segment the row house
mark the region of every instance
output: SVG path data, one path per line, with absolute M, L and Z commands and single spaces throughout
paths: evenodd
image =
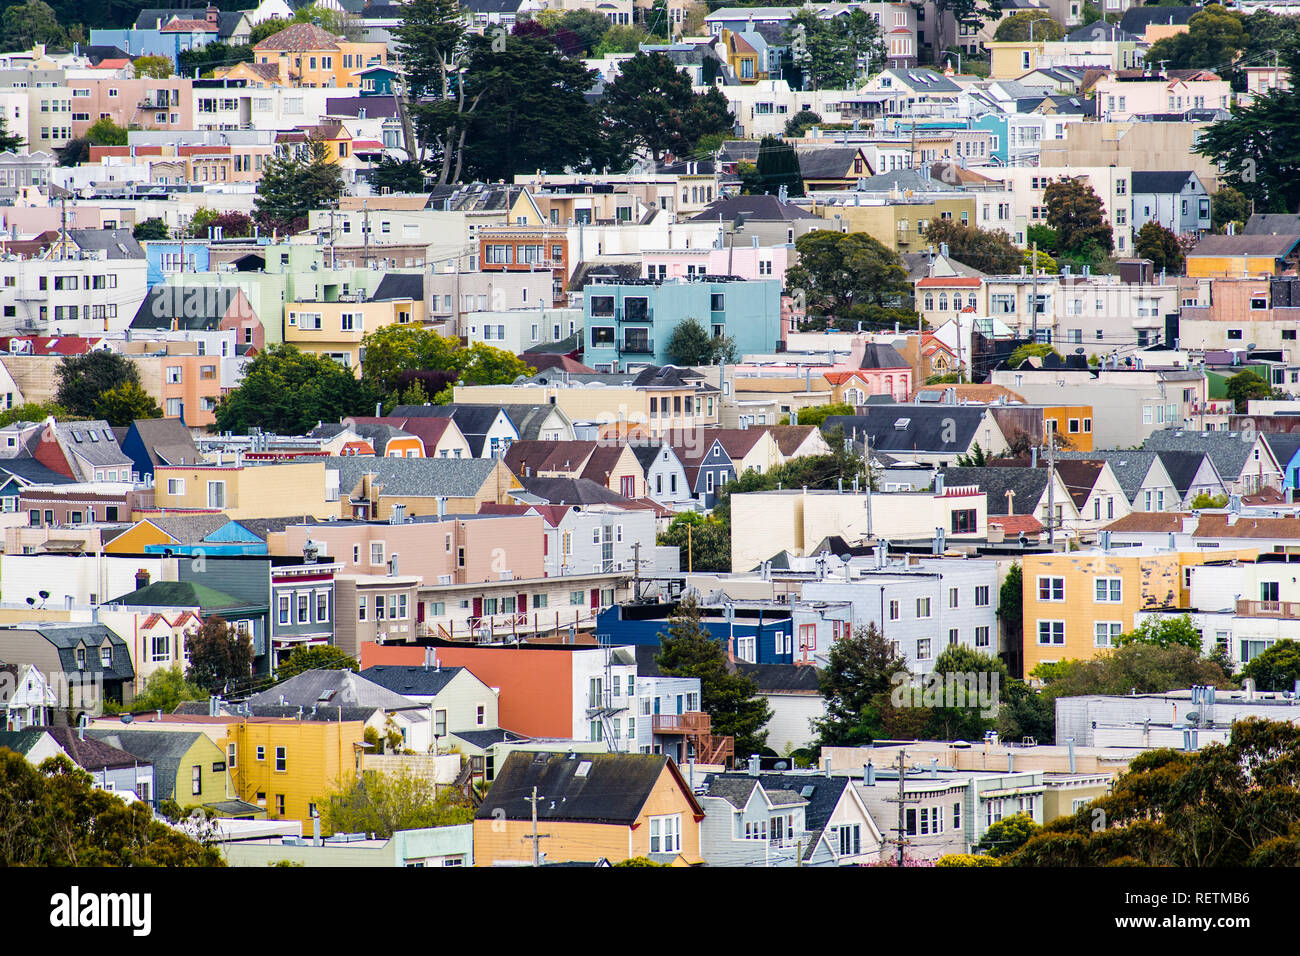
M 11 256 L 0 263 L 0 328 L 9 333 L 20 332 L 67 336 L 122 331 L 130 322 L 145 297 L 147 265 L 142 249 L 126 230 L 70 230 L 70 240 L 61 249 L 52 246 L 40 257 Z
M 388 325 L 412 325 L 423 328 L 426 316 L 426 301 L 422 275 L 391 272 L 385 275 L 374 292 L 367 296 L 360 293 L 341 295 L 336 300 L 290 301 L 285 304 L 285 342 L 312 354 L 323 355 L 361 373 L 361 343 L 366 334 Z
M 514 505 L 484 504 L 480 511 L 480 515 L 535 515 L 542 519 L 542 553 L 546 577 L 598 571 L 606 573 L 636 568 L 640 559 L 642 570 L 652 571 L 655 530 L 654 513 L 647 509 L 635 510 L 606 505 L 577 506 L 560 504 Z M 638 560 L 638 551 L 645 554 Z
M 179 77 L 164 79 L 149 78 L 133 79 L 69 79 L 67 84 L 71 113 L 73 136 L 83 136 L 94 123 L 103 118 L 109 118 L 119 126 L 175 131 L 195 129 L 192 94 L 193 80 Z M 50 95 L 51 105 L 55 98 Z
M 277 65 L 282 82 L 294 87 L 360 88 L 358 73 L 370 67 L 388 65 L 391 58 L 384 43 L 351 42 L 311 24 L 293 24 L 253 46 L 254 63 Z
M 1132 168 L 1071 166 L 1062 168 L 1037 167 L 990 169 L 987 175 L 1002 182 L 1013 206 L 1013 221 L 1008 230 L 1016 244 L 1025 245 L 1028 227 L 1047 223 L 1047 207 L 1044 197 L 1045 190 L 1053 182 L 1069 178 L 1082 180 L 1093 189 L 1101 200 L 1103 218 L 1113 231 L 1115 255 L 1123 257 L 1131 254 L 1134 231 L 1132 221 Z

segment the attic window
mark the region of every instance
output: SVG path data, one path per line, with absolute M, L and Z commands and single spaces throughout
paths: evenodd
M 82 433 L 78 432 L 73 432 L 74 439 L 77 443 L 81 443 L 83 441 L 83 437 Z
M 575 771 L 575 776 L 586 778 L 592 766 L 592 761 L 581 761 Z
M 910 418 L 900 418 L 895 421 L 894 426 L 895 430 L 906 430 L 910 425 Z
M 98 432 L 92 431 L 88 433 L 88 434 L 92 442 L 98 443 L 99 439 Z
M 335 689 L 327 689 L 320 694 L 317 699 L 318 703 L 328 703 L 333 697 L 335 693 Z

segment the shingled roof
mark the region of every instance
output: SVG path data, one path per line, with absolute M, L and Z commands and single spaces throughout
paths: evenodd
M 253 48 L 254 52 L 283 51 L 293 53 L 339 50 L 338 42 L 340 38 L 313 24 L 299 23 L 285 28 L 256 44 Z

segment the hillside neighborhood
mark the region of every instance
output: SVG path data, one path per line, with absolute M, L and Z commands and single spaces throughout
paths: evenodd
M 0 0 L 0 795 L 0 865 L 411 867 L 1256 867 L 1300 860 L 1300 119 L 1300 4 L 1287 0 L 1180 5 L 1044 0 L 725 4 L 720 0 L 247 0 L 163 8 Z

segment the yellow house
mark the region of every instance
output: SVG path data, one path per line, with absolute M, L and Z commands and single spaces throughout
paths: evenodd
M 423 325 L 426 315 L 424 295 L 402 294 L 385 288 L 390 279 L 407 278 L 416 280 L 404 285 L 422 288 L 422 277 L 399 274 L 393 274 L 385 277 L 371 299 L 350 301 L 294 301 L 286 304 L 284 340 L 305 352 L 329 357 L 360 374 L 360 344 L 365 335 L 387 325 Z
M 206 734 L 191 728 L 168 732 L 148 727 L 139 729 L 119 724 L 115 727 L 90 730 L 93 736 L 138 758 L 153 764 L 155 797 L 158 801 L 173 800 L 183 809 L 193 806 L 209 806 L 237 799 L 223 750 Z
M 530 752 L 516 751 L 504 762 L 473 821 L 476 866 L 531 866 L 537 853 L 547 862 L 593 862 L 604 859 L 612 863 L 635 857 L 647 857 L 656 862 L 679 866 L 701 864 L 700 826 L 705 814 L 671 757 L 650 754 Z M 537 829 L 547 835 L 533 843 L 533 793 L 539 796 L 536 805 Z
M 1038 68 L 1038 62 L 1044 51 L 1044 41 L 1031 42 L 1027 41 L 993 41 L 986 44 L 990 54 L 990 79 L 1010 79 L 1017 78 Z
M 247 88 L 263 88 L 281 86 L 285 85 L 285 79 L 281 77 L 277 63 L 264 62 L 256 63 L 243 62 L 227 67 L 218 67 L 213 70 L 213 78 L 218 79 L 227 79 L 244 80 Z
M 975 196 L 967 196 L 920 201 L 905 195 L 901 201 L 879 206 L 836 206 L 833 211 L 844 221 L 849 232 L 865 232 L 894 251 L 902 253 L 924 251 L 929 244 L 921 235 L 931 220 L 939 219 L 955 221 L 964 225 L 973 225 L 976 221 Z
M 255 63 L 276 65 L 284 84 L 295 87 L 340 88 L 359 88 L 358 72 L 370 67 L 388 65 L 387 44 L 380 42 L 351 42 L 311 24 L 292 24 L 253 46 Z
M 276 157 L 285 158 L 309 159 L 308 142 L 315 140 L 325 145 L 325 157 L 328 162 L 339 163 L 351 157 L 352 136 L 339 121 L 327 121 L 319 124 L 302 126 L 277 134 L 275 140 Z
M 242 720 L 232 726 L 226 748 L 240 799 L 266 809 L 268 819 L 301 820 L 307 828 L 329 793 L 350 782 L 357 773 L 359 747 L 363 742 L 364 720 L 330 721 L 265 718 Z
M 1217 548 L 1212 554 L 1127 547 L 1123 552 L 1095 550 L 1025 556 L 1023 560 L 1023 584 L 1024 670 L 1028 675 L 1038 663 L 1091 659 L 1112 649 L 1118 636 L 1133 630 L 1139 610 L 1187 607 L 1187 584 L 1184 569 L 1211 560 L 1254 559 L 1256 552 L 1248 550 L 1226 553 Z
M 759 55 L 756 49 L 739 34 L 724 28 L 719 35 L 718 52 L 724 57 L 739 82 L 743 84 L 755 83 L 768 78 L 768 72 L 760 70 Z
M 220 511 L 232 519 L 279 517 L 290 515 L 309 515 L 324 519 L 339 514 L 337 495 L 330 501 L 327 493 L 325 464 L 321 461 L 212 466 L 160 466 L 155 469 L 155 510 Z
M 1189 278 L 1236 278 L 1259 277 L 1281 274 L 1296 263 L 1296 248 L 1300 241 L 1300 235 L 1214 235 L 1203 237 L 1186 257 L 1186 273 Z

